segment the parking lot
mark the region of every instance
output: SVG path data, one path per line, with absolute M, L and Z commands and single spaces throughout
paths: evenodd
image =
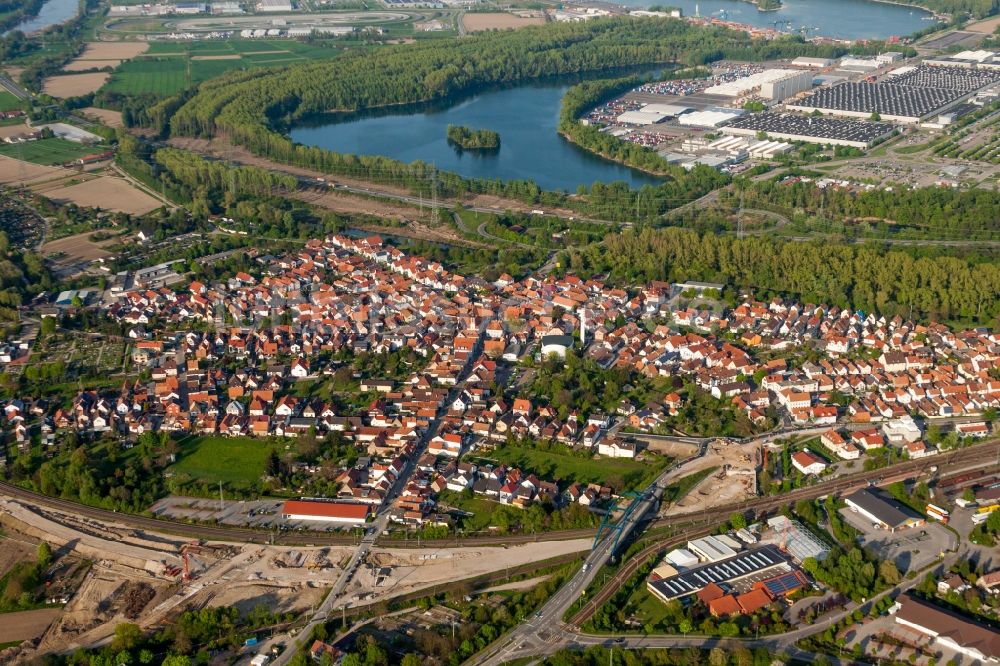
M 282 518 L 281 510 L 285 500 L 277 499 L 247 500 L 233 500 L 171 496 L 160 499 L 149 509 L 153 515 L 179 520 L 263 529 L 292 530 L 306 530 L 332 532 L 339 529 L 349 534 L 353 532 L 353 527 L 335 526 L 321 522 L 299 521 L 287 521 Z
M 862 533 L 861 544 L 872 551 L 876 557 L 894 561 L 901 573 L 920 570 L 940 557 L 942 552 L 954 550 L 958 546 L 956 536 L 944 526 L 937 523 L 928 523 L 921 527 L 893 532 L 876 528 L 860 514 L 845 508 L 840 511 L 843 518 Z

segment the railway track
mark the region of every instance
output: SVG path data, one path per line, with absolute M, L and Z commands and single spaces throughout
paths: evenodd
M 927 472 L 935 464 L 940 472 L 944 466 L 950 467 L 979 461 L 983 467 L 997 466 L 997 454 L 1000 450 L 1000 442 L 990 442 L 926 459 L 908 461 L 892 467 L 854 474 L 830 483 L 798 489 L 786 494 L 718 508 L 710 511 L 686 515 L 690 519 L 697 515 L 701 518 L 700 523 L 652 543 L 631 557 L 572 617 L 567 624 L 577 630 L 597 612 L 635 573 L 638 568 L 652 556 L 694 538 L 711 533 L 720 519 L 725 520 L 733 511 L 753 509 L 759 515 L 769 510 L 803 499 L 812 499 L 829 494 L 838 494 L 864 486 L 874 480 L 879 485 L 885 485 Z M 669 519 L 660 519 L 650 524 L 649 529 L 684 520 L 684 515 Z M 968 472 L 961 470 L 945 476 L 943 480 L 965 477 Z
M 341 536 L 317 532 L 266 530 L 241 527 L 227 527 L 193 524 L 172 520 L 111 511 L 27 490 L 6 482 L 0 482 L 0 494 L 34 506 L 140 529 L 175 535 L 183 538 L 285 545 L 356 545 L 360 540 L 352 536 Z M 658 519 L 649 524 L 650 529 L 696 520 L 709 522 L 723 520 L 735 511 L 753 510 L 761 512 L 798 500 L 839 492 L 874 481 L 885 483 L 909 476 L 916 472 L 927 472 L 931 466 L 943 467 L 984 460 L 998 460 L 1000 444 L 999 440 L 979 444 L 929 458 L 902 462 L 890 468 L 856 473 L 820 485 L 797 489 L 782 495 L 734 503 L 706 511 Z M 595 530 L 589 528 L 544 533 L 500 536 L 477 536 L 431 540 L 379 539 L 379 545 L 387 547 L 419 547 L 433 548 L 469 546 L 511 545 L 543 541 L 593 537 Z
M 272 543 L 278 545 L 312 545 L 316 546 L 357 545 L 360 539 L 352 536 L 341 536 L 317 532 L 268 530 L 239 527 L 222 527 L 185 523 L 173 520 L 116 512 L 38 493 L 4 482 L 0 482 L 0 494 L 18 500 L 35 507 L 58 511 L 101 521 L 112 522 L 132 528 L 158 532 L 186 538 L 219 541 L 240 541 L 250 543 Z M 413 539 L 379 539 L 378 544 L 385 547 L 436 548 L 470 546 L 498 546 L 593 537 L 595 530 L 588 528 L 544 533 L 423 540 Z

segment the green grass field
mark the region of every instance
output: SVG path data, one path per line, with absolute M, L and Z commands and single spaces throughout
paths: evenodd
M 120 65 L 103 89 L 124 94 L 148 94 L 168 96 L 234 69 L 244 69 L 252 67 L 279 66 L 310 60 L 320 60 L 335 57 L 340 51 L 336 49 L 306 44 L 293 40 L 230 40 L 214 42 L 173 43 L 153 42 L 147 54 Z M 221 59 L 202 59 L 198 58 L 225 58 Z
M 189 475 L 193 480 L 216 484 L 222 482 L 231 486 L 250 486 L 264 474 L 268 456 L 275 446 L 272 441 L 242 437 L 202 436 L 187 438 L 180 443 L 180 452 L 177 462 L 168 468 L 171 473 Z
M 50 165 L 63 164 L 84 156 L 102 152 L 107 149 L 101 146 L 85 145 L 54 137 L 15 145 L 0 144 L 0 154 L 17 159 L 43 165 Z
M 524 472 L 534 473 L 542 480 L 560 480 L 564 482 L 595 483 L 610 485 L 616 490 L 633 489 L 640 488 L 649 483 L 668 461 L 666 458 L 657 458 L 653 462 L 624 459 L 613 459 L 605 458 L 595 459 L 555 450 L 545 451 L 528 447 L 512 446 L 502 446 L 491 454 L 492 459 L 506 464 L 520 467 Z
M 4 90 L 0 90 L 0 112 L 18 109 L 22 108 L 24 103 L 12 94 Z

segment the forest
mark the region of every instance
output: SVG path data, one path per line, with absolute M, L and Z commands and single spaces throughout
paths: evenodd
M 908 189 L 904 187 L 880 188 L 858 192 L 836 188 L 819 188 L 809 182 L 782 183 L 775 180 L 755 181 L 739 181 L 733 192 L 720 192 L 720 202 L 737 207 L 742 195 L 745 205 L 769 209 L 776 207 L 786 210 L 799 210 L 833 220 L 843 220 L 846 224 L 871 223 L 884 225 L 887 232 L 960 239 L 996 237 L 996 211 L 1000 209 L 1000 193 L 994 190 L 935 187 Z
M 463 126 L 449 124 L 446 133 L 449 142 L 465 150 L 498 150 L 500 146 L 500 135 L 496 131 L 485 129 L 475 129 Z
M 737 290 L 750 289 L 758 299 L 780 294 L 804 302 L 821 303 L 872 312 L 937 321 L 984 324 L 993 323 L 1000 312 L 1000 267 L 994 262 L 975 263 L 963 258 L 947 256 L 914 256 L 906 252 L 873 246 L 825 243 L 788 242 L 766 237 L 741 239 L 674 228 L 632 230 L 608 236 L 603 244 L 567 249 L 560 263 L 567 271 L 584 277 L 604 273 L 617 282 L 627 282 L 704 280 L 729 284 Z

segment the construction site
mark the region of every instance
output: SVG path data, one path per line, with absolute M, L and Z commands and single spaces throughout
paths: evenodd
M 107 642 L 120 622 L 131 622 L 148 631 L 169 625 L 183 612 L 210 607 L 235 607 L 244 614 L 263 604 L 273 613 L 302 616 L 321 602 L 327 590 L 335 585 L 354 552 L 353 546 L 285 546 L 192 541 L 6 500 L 0 503 L 0 522 L 7 538 L 0 542 L 0 567 L 22 560 L 45 540 L 58 555 L 54 569 L 63 573 L 52 577 L 46 614 L 23 618 L 34 628 L 15 638 L 22 644 L 0 653 L 1 663 L 10 663 L 53 652 L 66 652 Z M 337 608 L 362 606 L 422 590 L 437 589 L 461 580 L 484 577 L 588 550 L 592 542 L 586 539 L 531 543 L 513 547 L 372 549 L 351 580 Z
M 696 513 L 758 496 L 757 471 L 763 459 L 759 443 L 737 444 L 725 439 L 718 439 L 707 445 L 704 455 L 690 459 L 671 471 L 670 482 L 713 468 L 712 473 L 694 486 L 673 503 L 666 503 L 661 511 L 661 516 L 666 517 Z

